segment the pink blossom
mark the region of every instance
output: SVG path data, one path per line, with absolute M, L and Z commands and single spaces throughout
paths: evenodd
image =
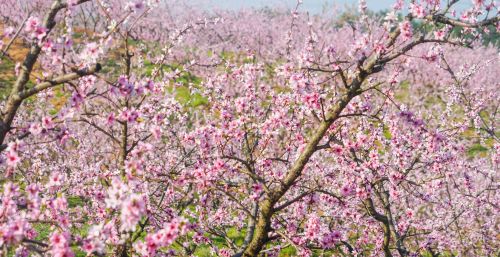
M 92 42 L 87 44 L 81 54 L 82 59 L 86 60 L 88 62 L 96 62 L 99 57 L 102 53 L 102 46 L 101 46 L 95 42 Z
M 405 21 L 400 24 L 400 28 L 403 40 L 407 40 L 411 38 L 413 36 L 412 27 L 411 23 L 409 21 Z
M 65 180 L 65 176 L 62 174 L 57 172 L 53 172 L 55 173 L 52 173 L 49 179 L 47 186 L 52 187 L 58 187 L 62 186 Z
M 418 4 L 410 4 L 410 9 L 413 15 L 418 18 L 422 18 L 426 15 L 424 7 Z
M 68 233 L 64 233 L 54 232 L 50 237 L 50 251 L 49 251 L 52 256 L 63 257 L 70 257 L 74 256 L 74 254 L 70 247 L 70 239 Z
M 134 12 L 138 12 L 142 11 L 145 7 L 145 5 L 144 0 L 135 0 L 133 1 L 132 1 L 127 4 L 127 8 L 132 11 Z
M 7 159 L 7 164 L 12 167 L 15 167 L 20 162 L 20 158 L 16 152 L 9 151 L 6 155 Z
M 316 239 L 319 235 L 321 227 L 320 228 L 321 225 L 320 224 L 321 222 L 318 216 L 313 215 L 308 219 L 305 232 L 305 237 L 311 240 Z
M 115 121 L 115 115 L 114 113 L 110 113 L 107 118 L 107 124 L 109 125 L 113 125 Z
M 30 17 L 26 22 L 25 29 L 26 32 L 34 32 L 40 25 L 41 24 L 38 18 L 34 17 Z
M 8 27 L 4 29 L 3 36 L 9 38 L 14 36 L 15 32 L 16 32 L 14 27 Z
M 47 116 L 42 119 L 42 124 L 43 128 L 47 129 L 51 129 L 54 128 L 54 123 L 51 117 L 50 117 Z
M 141 195 L 133 194 L 130 197 L 124 201 L 122 205 L 120 218 L 121 224 L 120 230 L 125 231 L 135 231 L 136 225 L 145 213 L 146 209 L 145 203 L 143 198 Z

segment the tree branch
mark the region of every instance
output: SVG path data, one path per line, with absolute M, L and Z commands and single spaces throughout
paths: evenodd
M 62 75 L 48 81 L 40 83 L 32 88 L 23 91 L 19 93 L 19 97 L 23 100 L 40 92 L 44 90 L 58 85 L 63 84 L 82 77 L 94 74 L 100 71 L 102 67 L 99 63 L 97 63 L 88 68 L 81 69 L 74 72 Z

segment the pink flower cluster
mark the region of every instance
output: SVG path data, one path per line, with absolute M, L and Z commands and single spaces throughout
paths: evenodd
M 36 17 L 31 17 L 26 21 L 25 30 L 26 32 L 30 33 L 30 37 L 37 40 L 37 42 L 41 43 L 42 41 L 46 36 L 48 31 L 47 30 L 41 23 L 39 19 Z
M 50 239 L 50 248 L 49 252 L 51 256 L 58 257 L 71 257 L 75 256 L 75 255 L 70 246 L 71 241 L 71 237 L 69 233 L 67 232 L 55 232 L 51 234 Z
M 174 242 L 176 238 L 186 233 L 187 223 L 184 219 L 176 218 L 166 224 L 163 229 L 153 233 L 147 235 L 144 242 L 138 242 L 134 244 L 134 248 L 140 256 L 156 256 L 156 251 L 160 248 L 170 246 Z

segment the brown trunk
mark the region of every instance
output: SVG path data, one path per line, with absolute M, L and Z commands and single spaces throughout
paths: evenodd
M 270 226 L 271 218 L 273 214 L 273 205 L 270 200 L 271 199 L 267 199 L 267 198 L 260 203 L 260 210 L 252 240 L 243 253 L 243 257 L 255 257 L 259 254 L 263 247 L 268 241 L 268 234 L 271 228 Z

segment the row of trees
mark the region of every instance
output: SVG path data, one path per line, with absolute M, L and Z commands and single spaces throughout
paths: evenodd
M 0 61 L 16 67 L 7 72 L 13 79 L 1 105 L 0 137 L 2 164 L 0 199 L 0 252 L 6 256 L 72 256 L 80 254 L 91 256 L 272 256 L 287 254 L 302 256 L 497 256 L 499 246 L 498 221 L 500 144 L 496 128 L 498 121 L 498 48 L 482 44 L 482 36 L 500 28 L 496 1 L 473 1 L 474 6 L 461 12 L 454 9 L 462 1 L 397 1 L 383 17 L 369 15 L 364 1 L 359 2 L 359 13 L 351 22 L 339 24 L 338 17 L 312 16 L 300 12 L 300 0 L 292 13 L 251 11 L 206 13 L 178 3 L 137 0 L 3 0 L 0 7 L 3 31 Z M 24 60 L 17 60 L 12 54 L 16 41 L 26 45 Z

